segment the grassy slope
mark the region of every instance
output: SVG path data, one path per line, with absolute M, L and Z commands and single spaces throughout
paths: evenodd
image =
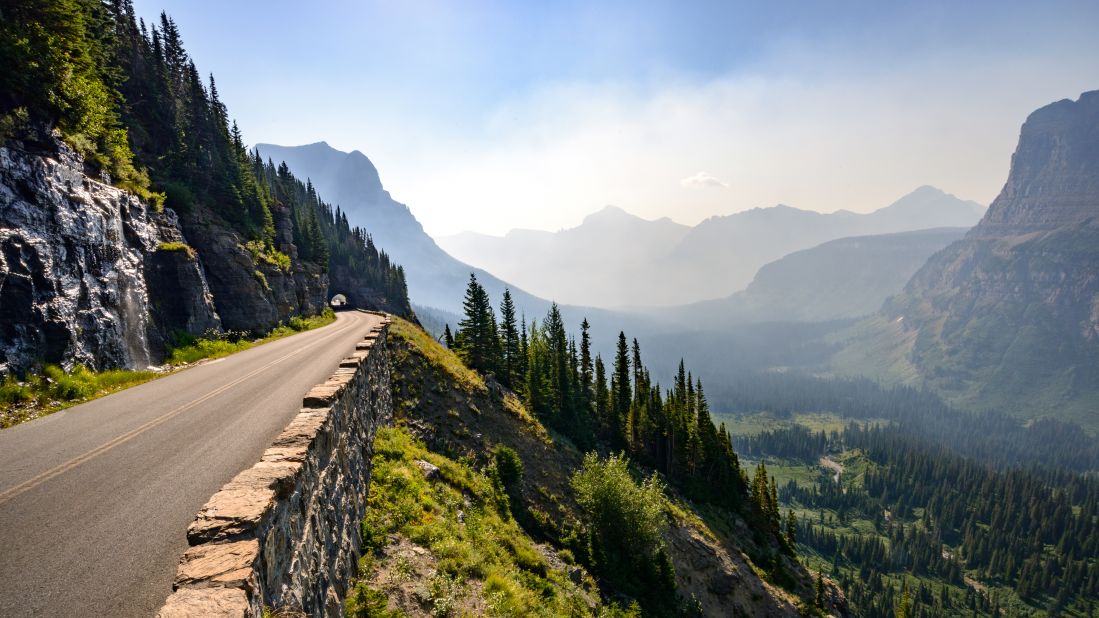
M 598 600 L 612 591 L 599 589 L 584 568 L 574 565 L 569 544 L 575 542 L 579 515 L 567 480 L 581 464 L 582 455 L 568 440 L 544 428 L 509 391 L 493 385 L 465 367 L 458 358 L 417 327 L 398 319 L 389 330 L 398 429 L 383 431 L 375 463 L 378 467 L 371 491 L 372 513 L 365 524 L 372 532 L 379 523 L 383 534 L 374 534 L 348 611 L 353 615 L 387 615 L 380 609 L 412 615 L 445 614 L 436 604 L 432 592 L 445 577 L 454 578 L 459 591 L 450 614 L 545 615 L 587 615 L 608 611 Z M 760 572 L 741 551 L 737 539 L 751 535 L 742 522 L 724 515 L 720 526 L 709 526 L 685 503 L 668 500 L 668 548 L 676 568 L 677 585 L 685 597 L 695 596 L 706 615 L 797 615 L 798 597 L 761 580 Z M 492 448 L 502 444 L 514 449 L 524 462 L 524 475 L 516 499 L 511 500 L 512 521 L 494 500 L 485 480 Z M 443 472 L 438 480 L 426 483 L 410 461 L 426 458 Z M 430 522 L 440 537 L 424 533 Z M 466 524 L 457 523 L 457 511 L 462 511 Z M 467 516 L 476 513 L 472 530 Z M 373 601 L 374 613 L 362 610 Z M 468 502 L 453 502 L 459 494 Z

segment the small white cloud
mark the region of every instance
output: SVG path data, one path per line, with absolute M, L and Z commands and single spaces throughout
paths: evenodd
M 705 172 L 699 172 L 683 179 L 679 183 L 684 187 L 689 188 L 704 187 L 727 188 L 728 184 L 721 180 Z

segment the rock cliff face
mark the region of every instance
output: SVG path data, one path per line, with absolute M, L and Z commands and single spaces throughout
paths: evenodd
M 1095 225 L 1099 215 L 1099 91 L 1083 93 L 1077 101 L 1063 100 L 1044 107 L 1032 113 L 1023 125 L 1017 149 L 1012 158 L 1010 175 L 1001 193 L 990 207 L 986 215 L 974 231 L 974 236 L 985 237 L 1026 233 L 1085 225 Z
M 108 367 L 144 367 L 155 361 L 169 333 L 182 331 L 197 335 L 221 327 L 200 264 L 187 247 L 173 213 L 158 213 L 132 195 L 84 176 L 82 162 L 72 150 L 60 142 L 56 155 L 29 153 L 6 147 L 0 149 L 0 374 L 24 370 L 41 361 L 68 365 L 82 363 L 96 369 Z
M 328 276 L 317 267 L 297 261 L 289 211 L 275 207 L 276 248 L 290 256 L 293 266 L 287 270 L 255 258 L 242 246 L 243 240 L 207 209 L 198 206 L 179 219 L 169 208 L 160 213 L 128 192 L 85 176 L 82 159 L 59 140 L 55 152 L 27 152 L 12 146 L 0 148 L 0 375 L 23 372 L 43 362 L 70 366 L 81 363 L 94 369 L 146 367 L 161 360 L 167 343 L 180 332 L 197 337 L 215 330 L 263 332 L 293 316 L 320 313 L 327 303 Z
M 1034 112 L 1024 124 L 1006 185 L 981 222 L 962 240 L 937 253 L 884 308 L 886 316 L 914 335 L 910 360 L 926 382 L 957 401 L 979 407 L 996 407 L 1027 417 L 1057 415 L 1095 426 L 1094 405 L 1099 395 L 1099 91 L 1083 94 L 1078 101 L 1060 101 Z
M 315 268 L 300 263 L 296 258 L 296 250 L 290 240 L 292 236 L 289 215 L 284 208 L 276 208 L 273 214 L 276 225 L 276 248 L 290 256 L 293 264 L 288 272 L 261 260 L 257 261 L 242 247 L 243 239 L 208 210 L 199 208 L 182 216 L 182 224 L 203 265 L 217 310 L 225 329 L 235 331 L 263 332 L 294 315 L 313 315 L 323 310 L 327 301 L 328 277 Z

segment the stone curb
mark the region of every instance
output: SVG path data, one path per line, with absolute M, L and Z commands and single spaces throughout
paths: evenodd
M 339 615 L 342 611 L 342 593 L 348 582 L 330 580 L 353 575 L 359 549 L 357 525 L 363 513 L 327 513 L 338 509 L 337 500 L 350 501 L 353 511 L 365 510 L 365 490 L 347 491 L 346 484 L 369 485 L 369 459 L 352 447 L 361 441 L 371 454 L 375 428 L 392 409 L 389 396 L 372 398 L 386 401 L 365 401 L 379 388 L 388 393 L 388 368 L 384 361 L 370 362 L 380 341 L 383 349 L 390 321 L 389 317 L 370 332 L 324 383 L 314 386 L 303 398 L 302 409 L 265 451 L 259 462 L 238 474 L 207 501 L 187 530 L 189 548 L 180 559 L 172 594 L 157 613 L 158 618 L 236 617 L 260 617 L 264 607 L 287 605 L 314 614 Z M 302 557 L 294 548 L 325 543 L 319 573 L 302 573 L 315 556 Z M 385 385 L 372 384 L 372 373 L 384 372 Z M 301 580 L 317 581 L 316 590 L 302 590 Z M 359 482 L 365 465 L 365 483 Z

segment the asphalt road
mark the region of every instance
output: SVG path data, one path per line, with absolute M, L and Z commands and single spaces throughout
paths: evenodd
M 240 471 L 251 466 L 300 408 L 302 395 L 314 384 L 324 381 L 363 336 L 383 319 L 370 313 L 342 312 L 334 324 L 259 346 L 0 432 L 0 616 L 152 616 L 169 594 L 179 558 L 187 546 L 185 530 L 208 498 Z

